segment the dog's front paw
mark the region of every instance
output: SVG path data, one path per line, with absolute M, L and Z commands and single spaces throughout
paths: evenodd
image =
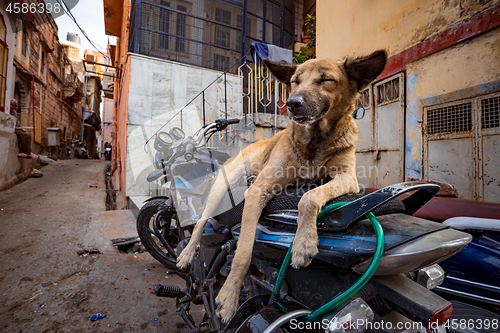
M 177 265 L 176 265 L 179 269 L 184 270 L 191 264 L 196 254 L 196 249 L 188 245 L 186 248 L 185 247 L 179 256 L 178 255 L 177 261 Z
M 240 289 L 232 286 L 228 285 L 227 280 L 216 298 L 216 302 L 218 305 L 216 312 L 219 317 L 221 318 L 224 323 L 228 323 L 238 306 L 239 297 L 239 293 Z
M 318 252 L 317 245 L 317 235 L 309 235 L 301 236 L 297 235 L 293 243 L 292 254 L 292 267 L 297 268 L 303 267 L 307 267 L 311 262 Z

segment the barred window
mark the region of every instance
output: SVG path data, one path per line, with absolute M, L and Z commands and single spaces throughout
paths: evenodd
M 482 129 L 494 128 L 500 126 L 500 97 L 496 97 L 492 98 L 481 100 L 481 117 Z
M 176 34 L 183 37 L 186 37 L 186 33 L 187 19 L 186 15 L 179 13 L 177 13 L 177 15 Z M 177 38 L 176 41 L 176 51 L 185 52 L 186 52 L 186 41 L 185 39 Z M 178 6 L 178 10 L 185 12 L 187 12 L 187 8 L 183 6 Z
M 399 98 L 399 86 L 400 82 L 399 81 L 399 77 L 392 80 L 377 86 L 376 93 L 377 98 L 376 100 L 377 104 L 387 103 L 398 100 Z
M 360 92 L 360 96 L 356 102 L 356 109 L 363 107 L 365 109 L 370 107 L 371 106 L 370 101 L 370 93 L 369 89 L 366 89 Z
M 472 128 L 472 106 L 470 102 L 461 104 L 434 109 L 427 110 L 427 128 L 428 134 L 437 134 L 470 131 Z
M 170 17 L 170 11 L 166 9 L 162 8 L 160 8 L 160 31 L 166 32 L 169 33 Z M 169 43 L 169 37 L 165 35 L 160 35 L 160 47 L 166 49 L 168 49 Z M 167 7 L 171 5 L 167 2 L 161 0 L 161 4 Z

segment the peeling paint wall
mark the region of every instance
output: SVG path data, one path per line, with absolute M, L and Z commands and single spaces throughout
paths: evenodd
M 458 45 L 412 63 L 407 66 L 407 94 L 406 125 L 407 129 L 406 136 L 406 176 L 417 178 L 422 177 L 422 123 L 424 107 L 474 96 L 494 91 L 500 88 L 500 28 L 470 41 L 458 44 Z
M 367 0 L 345 1 L 317 0 L 317 37 L 316 52 L 318 58 L 339 58 L 352 55 L 362 55 L 370 53 L 377 49 L 386 48 L 390 56 L 400 52 L 427 39 L 454 24 L 466 20 L 475 14 L 500 2 L 500 0 L 486 1 L 462 0 L 443 0 L 439 1 L 427 0 Z
M 423 128 L 423 117 L 424 107 L 436 105 L 443 103 L 482 95 L 500 90 L 500 29 L 496 29 L 469 41 L 460 43 L 455 46 L 409 64 L 406 71 L 407 75 L 406 132 L 406 161 L 405 165 L 407 177 L 422 178 L 424 165 Z
M 499 23 L 500 1 L 448 0 L 437 1 L 423 0 L 381 0 L 377 1 L 363 0 L 345 2 L 324 0 L 317 0 L 317 42 L 316 49 L 318 58 L 356 56 L 366 55 L 377 49 L 387 49 L 389 54 L 388 67 L 381 76 L 381 79 L 402 71 L 406 73 L 405 99 L 406 97 L 404 146 L 405 156 L 405 178 L 421 178 L 425 176 L 424 117 L 424 108 L 443 103 L 480 96 L 500 91 L 500 27 Z M 479 183 L 485 175 L 476 172 L 476 178 L 469 181 Z M 433 156 L 439 156 L 438 150 Z M 496 149 L 493 154 L 500 154 Z

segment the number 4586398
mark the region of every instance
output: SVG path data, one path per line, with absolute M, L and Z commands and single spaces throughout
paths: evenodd
M 52 13 L 59 14 L 62 10 L 61 5 L 58 3 L 53 4 L 49 3 L 42 3 L 44 2 L 36 4 L 36 3 L 27 4 L 29 3 L 9 3 L 6 9 L 7 12 L 12 13 L 25 13 L 23 14 L 29 13 L 33 14 L 38 13 L 42 14 L 43 13 Z

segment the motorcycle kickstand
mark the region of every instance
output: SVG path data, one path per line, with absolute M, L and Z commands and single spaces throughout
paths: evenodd
M 185 322 L 190 329 L 191 330 L 198 330 L 195 324 L 195 322 L 193 318 L 189 312 L 190 305 L 189 302 L 186 302 L 182 304 L 176 310 L 181 317 Z

